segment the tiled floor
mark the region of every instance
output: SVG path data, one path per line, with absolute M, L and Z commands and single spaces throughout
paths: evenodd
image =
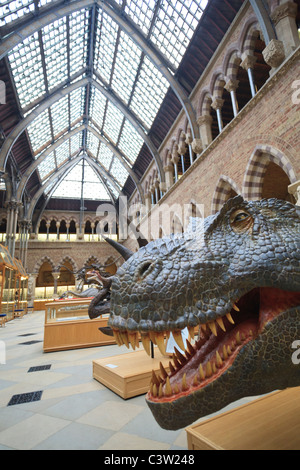
M 146 404 L 144 395 L 124 400 L 92 378 L 92 360 L 116 355 L 129 350 L 115 346 L 108 346 L 50 353 L 43 353 L 43 336 L 44 312 L 35 312 L 7 323 L 5 328 L 0 328 L 0 450 L 21 449 L 49 450 L 71 449 L 148 450 L 187 450 L 186 430 L 166 431 L 158 426 Z M 36 401 L 29 401 L 30 393 L 42 391 L 40 399 Z M 50 366 L 41 370 L 28 372 L 31 367 Z M 19 403 L 8 405 L 12 397 Z M 18 398 L 13 396 L 27 394 Z M 3 353 L 5 347 L 5 362 Z M 234 406 L 243 402 L 239 401 Z

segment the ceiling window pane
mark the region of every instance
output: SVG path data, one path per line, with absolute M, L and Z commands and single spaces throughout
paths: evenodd
M 177 68 L 181 60 L 194 33 L 207 2 L 202 2 L 191 0 L 164 0 L 162 3 L 155 21 L 154 27 L 150 37 L 151 40 Z
M 69 127 L 69 96 L 67 95 L 52 105 L 50 109 L 52 118 L 53 133 L 55 137 L 56 135 L 65 130 Z
M 144 142 L 142 138 L 128 120 L 126 120 L 121 134 L 119 142 L 118 147 L 129 159 L 132 164 L 134 163 L 139 153 Z
M 56 169 L 56 164 L 55 159 L 54 152 L 52 152 L 39 164 L 38 169 L 41 179 L 42 180 L 46 179 L 46 177 Z
M 110 82 L 111 73 L 114 57 L 114 53 L 116 44 L 118 27 L 116 23 L 105 13 L 101 11 L 99 11 L 96 30 L 95 53 L 94 65 L 95 69 L 99 74 L 106 82 Z
M 34 4 L 34 0 L 24 0 L 20 1 L 15 0 L 11 1 L 1 1 L 0 8 L 0 27 L 4 26 L 4 25 L 16 20 L 24 15 L 31 12 L 35 10 Z
M 44 80 L 43 69 L 40 48 L 38 37 L 38 33 L 35 34 L 27 38 L 15 47 L 8 56 L 20 102 L 22 108 L 28 105 L 36 99 L 45 94 L 46 90 Z
M 70 138 L 70 153 L 72 157 L 74 154 L 79 152 L 79 151 L 82 147 L 82 132 L 79 132 L 79 133 L 75 135 Z
M 35 153 L 41 146 L 52 143 L 52 137 L 49 116 L 49 112 L 47 108 L 46 110 L 39 115 L 28 127 L 27 130 L 32 148 Z
M 90 115 L 90 117 L 99 129 L 101 129 L 103 124 L 103 120 L 107 101 L 103 94 L 97 89 L 93 87 L 91 93 Z
M 67 37 L 66 18 L 64 17 L 44 27 L 42 33 L 46 65 L 48 86 L 50 90 L 57 85 L 68 78 L 68 68 L 67 45 Z
M 92 132 L 88 131 L 87 134 L 87 148 L 92 154 L 95 158 L 97 158 L 99 145 L 99 140 Z
M 139 64 L 141 59 L 142 52 L 130 38 L 125 33 L 121 32 L 120 37 L 114 70 L 112 81 L 112 88 L 126 104 L 127 104 L 131 94 Z
M 106 170 L 109 170 L 110 165 L 113 157 L 113 153 L 104 143 L 100 143 L 100 147 L 98 155 L 98 161 L 103 165 Z
M 112 103 L 108 102 L 106 114 L 105 118 L 105 122 L 103 128 L 104 133 L 106 134 L 111 141 L 115 143 L 117 142 L 121 127 L 124 117 L 123 113 L 115 106 Z
M 76 12 L 70 15 L 69 20 L 70 47 L 70 74 L 71 76 L 81 69 L 86 66 L 87 58 L 88 25 L 88 17 L 89 13 L 87 9 L 82 11 Z
M 127 171 L 117 157 L 114 157 L 112 165 L 110 171 L 113 177 L 117 180 L 121 187 L 124 185 L 128 177 L 128 173 Z
M 132 101 L 130 107 L 139 117 L 146 126 L 150 128 L 157 113 L 161 105 L 169 86 L 168 82 L 154 65 L 150 61 L 147 57 L 145 57 L 141 70 L 139 78 L 136 85 Z
M 140 0 L 130 0 L 126 2 L 125 11 L 128 15 L 146 35 L 148 34 L 152 19 L 155 8 L 155 0 L 150 0 L 146 1 Z
M 83 116 L 84 112 L 84 104 L 85 92 L 85 88 L 80 88 L 70 93 L 70 120 L 71 126 L 74 121 Z
M 57 167 L 60 167 L 63 163 L 67 161 L 70 155 L 70 144 L 69 139 L 64 142 L 55 150 L 56 160 Z

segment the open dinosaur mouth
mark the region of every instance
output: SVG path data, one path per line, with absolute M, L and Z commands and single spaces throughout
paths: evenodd
M 187 395 L 206 386 L 219 378 L 232 365 L 242 348 L 258 336 L 263 330 L 266 324 L 271 321 L 284 311 L 300 304 L 300 293 L 294 292 L 289 292 L 273 288 L 255 288 L 240 298 L 234 305 L 231 312 L 213 321 L 199 327 L 199 338 L 193 345 L 188 340 L 185 355 L 176 350 L 173 356 L 173 363 L 169 362 L 169 372 L 167 372 L 161 364 L 161 375 L 157 376 L 153 371 L 150 389 L 147 396 L 147 400 L 163 402 L 175 400 L 182 396 Z
M 253 289 L 234 303 L 231 311 L 211 322 L 199 325 L 198 338 L 194 337 L 194 328 L 189 328 L 190 339 L 185 350 L 180 331 L 172 331 L 173 336 L 183 354 L 176 349 L 169 363 L 167 370 L 160 363 L 160 375 L 153 373 L 149 391 L 147 395 L 148 400 L 154 402 L 169 402 L 199 390 L 216 380 L 230 368 L 243 347 L 256 338 L 263 330 L 266 324 L 288 309 L 300 305 L 300 292 L 290 292 L 274 288 L 266 287 Z M 166 345 L 170 332 L 151 332 L 139 332 L 145 351 L 150 355 L 150 341 L 157 345 L 163 355 L 166 355 Z M 130 343 L 134 350 L 139 344 L 138 332 L 117 330 L 113 328 L 114 336 L 119 345 L 125 344 L 129 349 Z

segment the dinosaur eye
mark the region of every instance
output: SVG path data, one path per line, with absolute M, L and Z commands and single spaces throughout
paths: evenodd
M 251 228 L 253 224 L 253 219 L 250 214 L 240 209 L 240 210 L 235 211 L 231 214 L 230 219 L 230 223 L 233 229 L 236 233 L 240 233 L 245 232 Z
M 239 222 L 244 220 L 249 217 L 250 217 L 249 214 L 248 214 L 244 212 L 240 212 L 242 213 L 238 213 L 235 217 L 233 221 L 234 222 Z

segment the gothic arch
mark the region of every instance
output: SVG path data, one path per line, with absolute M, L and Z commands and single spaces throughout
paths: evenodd
M 52 269 L 55 273 L 55 265 L 53 261 L 50 257 L 46 256 L 44 256 L 36 263 L 33 271 L 34 273 L 38 273 L 42 265 L 46 262 L 50 264 L 52 268 Z
M 262 193 L 264 176 L 269 162 L 272 162 L 278 165 L 287 175 L 291 183 L 294 183 L 297 179 L 292 165 L 286 156 L 279 150 L 269 145 L 258 145 L 252 154 L 246 169 L 243 184 L 243 197 L 247 200 L 260 200 Z
M 236 195 L 242 194 L 237 185 L 232 178 L 225 175 L 221 175 L 217 184 L 213 197 L 211 208 L 211 213 L 216 214 L 221 208 L 227 200 Z
M 67 262 L 72 266 L 73 272 L 74 274 L 78 269 L 76 262 L 75 263 L 74 259 L 67 255 L 66 257 L 65 255 L 61 262 L 57 265 L 57 270 L 58 270 L 63 266 L 65 262 Z

